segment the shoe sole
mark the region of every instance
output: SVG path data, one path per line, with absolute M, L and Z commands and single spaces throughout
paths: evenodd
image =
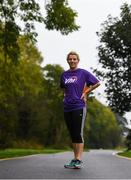
M 81 169 L 83 167 L 79 167 L 75 166 L 74 169 Z
M 70 169 L 74 169 L 74 166 L 70 167 L 72 166 L 63 166 L 66 168 Z
M 64 166 L 65 168 L 70 169 L 81 169 L 83 167 L 78 167 L 74 166 L 72 167 Z

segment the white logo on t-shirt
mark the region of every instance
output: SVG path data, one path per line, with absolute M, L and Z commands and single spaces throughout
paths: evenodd
M 73 76 L 67 79 L 66 77 L 65 81 L 65 84 L 74 83 L 77 81 L 77 76 Z

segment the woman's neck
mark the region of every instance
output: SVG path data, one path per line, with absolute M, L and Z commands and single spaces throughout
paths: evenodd
M 74 68 L 71 68 L 69 69 L 70 71 L 74 71 L 78 69 L 78 67 Z

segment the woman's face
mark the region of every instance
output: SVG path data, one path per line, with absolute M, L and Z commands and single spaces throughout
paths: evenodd
M 69 65 L 71 70 L 73 70 L 77 69 L 77 68 L 79 61 L 76 55 L 69 55 L 68 60 L 67 61 Z

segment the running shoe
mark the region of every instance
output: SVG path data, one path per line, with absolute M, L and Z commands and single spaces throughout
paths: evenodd
M 82 167 L 82 163 L 84 163 L 80 160 L 75 159 L 77 160 L 75 160 L 74 168 L 76 169 L 80 169 Z
M 76 160 L 74 159 L 72 160 L 68 163 L 63 166 L 66 168 L 74 169 L 75 168 L 75 164 Z
M 82 166 L 82 161 L 75 159 L 72 160 L 67 164 L 64 165 L 65 168 L 74 169 L 80 169 Z

